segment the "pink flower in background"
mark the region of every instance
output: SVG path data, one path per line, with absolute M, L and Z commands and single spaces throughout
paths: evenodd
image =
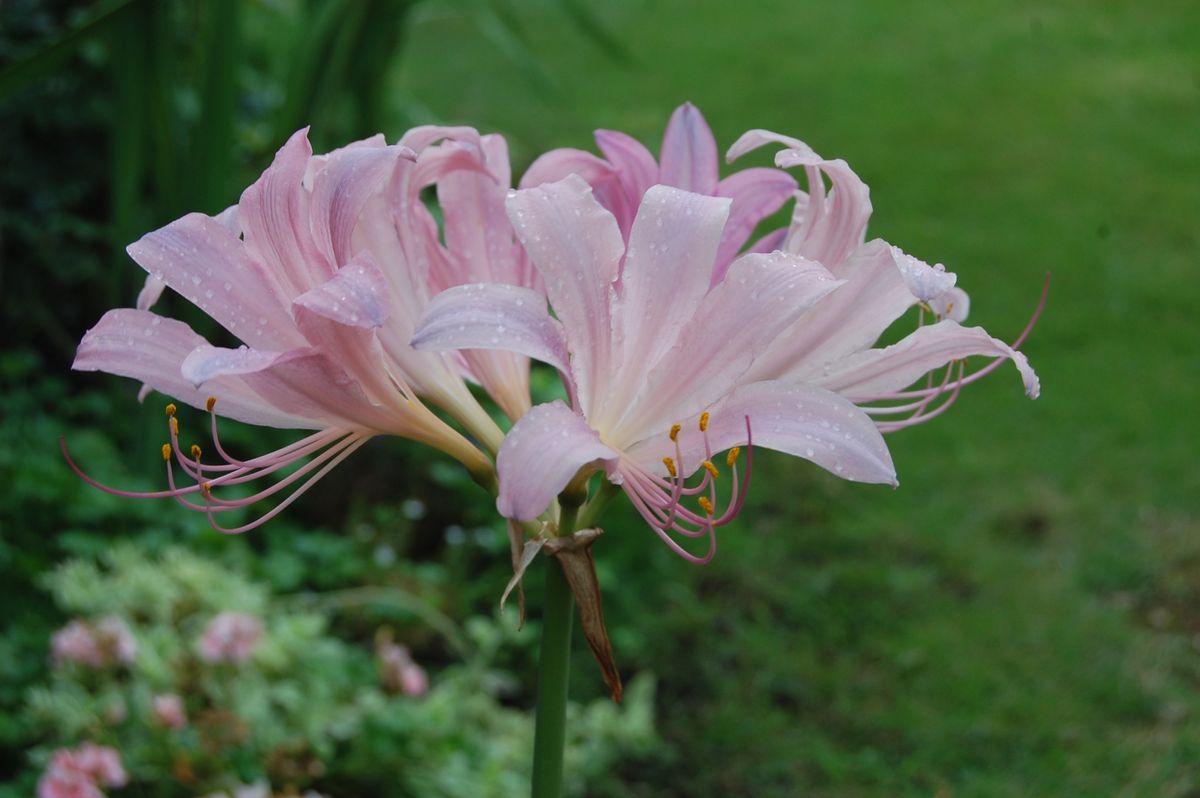
M 66 626 L 54 633 L 51 639 L 51 659 L 56 664 L 75 662 L 95 668 L 103 667 L 106 661 L 96 636 L 91 627 L 84 620 L 76 619 L 69 622 Z
M 241 662 L 250 657 L 261 637 L 263 632 L 261 621 L 255 616 L 238 612 L 226 611 L 220 613 L 210 621 L 201 638 L 199 648 L 201 658 L 209 662 Z
M 153 713 L 156 721 L 165 727 L 178 730 L 187 726 L 187 716 L 183 700 L 178 694 L 161 694 L 153 697 L 152 702 Z
M 379 642 L 376 649 L 381 681 L 386 689 L 392 692 L 399 692 L 412 697 L 420 697 L 427 693 L 429 686 L 426 671 L 414 662 L 408 647 L 390 642 Z
M 137 647 L 136 641 L 128 627 L 121 619 L 109 616 L 92 623 L 77 619 L 70 622 L 51 637 L 51 658 L 56 664 L 75 662 L 95 668 L 100 668 L 110 664 L 131 664 L 136 657 Z
M 137 649 L 137 642 L 127 624 L 119 618 L 112 616 L 108 616 L 100 619 L 95 625 L 96 637 L 102 650 L 111 661 L 122 664 L 130 664 L 135 660 Z
M 698 108 L 687 102 L 675 109 L 667 125 L 658 162 L 640 142 L 621 131 L 597 130 L 594 137 L 604 159 L 574 148 L 555 149 L 537 158 L 520 181 L 523 188 L 557 181 L 571 174 L 578 174 L 592 185 L 596 200 L 613 214 L 624 237 L 627 241 L 644 194 L 653 185 L 662 184 L 709 196 L 730 198 L 729 216 L 721 236 L 711 277 L 717 282 L 749 238 L 760 221 L 781 208 L 794 195 L 798 184 L 785 170 L 749 167 L 719 180 L 719 155 L 714 135 Z M 775 248 L 772 241 L 752 246 L 752 251 L 769 251 Z
M 424 147 L 420 154 L 376 137 L 315 157 L 304 131 L 299 131 L 282 147 L 271 165 L 235 206 L 215 218 L 193 212 L 129 246 L 130 256 L 151 275 L 137 308 L 110 310 L 81 340 L 73 368 L 124 375 L 209 413 L 217 462 L 204 462 L 200 445 L 181 446 L 173 405 L 168 405 L 168 443 L 163 449 L 171 489 L 144 494 L 110 489 L 79 473 L 92 484 L 120 495 L 145 498 L 171 497 L 214 518 L 287 490 L 293 491 L 262 518 L 224 531 L 241 532 L 265 522 L 375 434 L 409 437 L 445 451 L 475 472 L 490 473 L 491 462 L 471 443 L 431 411 L 422 400 L 441 408 L 489 447 L 497 448 L 503 435 L 465 386 L 463 356 L 414 351 L 409 345 L 413 325 L 431 291 L 431 253 L 438 228 L 420 199 L 420 189 L 457 170 L 501 170 L 497 147 Z M 217 436 L 217 413 L 250 424 L 317 431 L 275 452 L 245 461 L 228 454 Z M 148 311 L 165 285 L 205 311 L 241 344 L 233 348 L 214 346 L 183 323 Z M 308 457 L 308 462 L 276 483 L 247 497 L 221 498 L 220 487 L 254 483 Z M 516 413 L 522 383 L 503 396 L 504 404 Z M 193 484 L 175 487 L 174 467 L 181 469 Z M 520 380 L 520 364 L 508 355 L 505 364 Z M 481 166 L 484 148 L 496 156 Z M 479 198 L 466 189 L 464 204 Z
M 124 787 L 129 781 L 119 753 L 115 748 L 86 743 L 75 749 L 60 749 L 54 754 L 49 767 L 39 782 L 38 789 L 39 798 L 103 798 L 104 794 L 99 787 Z

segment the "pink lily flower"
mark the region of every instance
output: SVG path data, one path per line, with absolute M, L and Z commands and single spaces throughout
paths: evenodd
M 878 239 L 863 243 L 871 209 L 868 188 L 843 160 L 824 160 L 801 141 L 766 131 L 751 130 L 728 150 L 731 161 L 751 150 L 774 142 L 785 147 L 775 158 L 780 168 L 803 167 L 810 192 L 799 193 L 790 226 L 764 238 L 765 246 L 778 245 L 782 251 L 818 260 L 845 284 L 796 321 L 766 349 L 751 367 L 747 378 L 781 380 L 818 386 L 845 396 L 877 419 L 880 431 L 891 432 L 935 418 L 954 403 L 962 387 L 988 374 L 1008 359 L 1018 368 L 1027 396 L 1038 397 L 1041 383 L 1024 355 L 1017 351 L 1044 309 L 1045 291 L 1025 331 L 1010 345 L 991 336 L 982 327 L 963 327 L 969 308 L 969 295 L 956 285 L 957 277 L 939 264 L 931 266 Z M 890 347 L 872 348 L 883 332 L 915 305 L 921 308 L 921 326 Z M 995 358 L 988 366 L 966 376 L 964 362 L 970 355 Z M 924 387 L 904 390 L 925 376 L 945 366 L 941 379 L 930 376 Z M 926 314 L 933 316 L 934 324 L 924 324 Z
M 238 204 L 215 218 L 193 212 L 129 246 L 129 255 L 151 275 L 137 308 L 110 310 L 81 340 L 73 368 L 124 375 L 209 413 L 218 462 L 202 461 L 200 446 L 181 447 L 174 405 L 167 405 L 169 442 L 162 447 L 170 490 L 137 493 L 107 488 L 76 469 L 90 484 L 120 495 L 146 498 L 173 497 L 188 507 L 207 513 L 215 528 L 239 533 L 267 521 L 375 434 L 399 435 L 432 445 L 464 463 L 480 479 L 490 478 L 492 464 L 474 445 L 425 406 L 426 401 L 442 409 L 494 452 L 503 436 L 463 382 L 463 357 L 413 351 L 409 344 L 415 322 L 441 278 L 435 278 L 437 225 L 419 198 L 422 188 L 462 170 L 494 177 L 502 152 L 494 141 L 474 147 L 428 147 L 428 133 L 416 130 L 408 137 L 422 152 L 375 137 L 314 157 L 304 129 L 291 137 L 259 180 L 244 192 Z M 272 453 L 241 461 L 226 452 L 217 434 L 217 414 L 257 425 L 316 430 L 313 434 Z M 214 346 L 182 322 L 158 315 L 147 309 L 167 285 L 207 313 L 242 344 L 234 348 Z M 252 504 L 288 488 L 294 491 L 258 520 L 233 528 L 219 527 L 213 516 Z M 219 488 L 255 482 L 307 457 L 309 461 L 269 487 L 242 499 L 218 498 Z M 509 413 L 521 411 L 519 374 L 497 398 Z M 459 189 L 463 206 L 482 201 L 478 185 Z M 172 460 L 194 484 L 176 487 Z M 456 229 L 473 211 L 452 212 Z M 500 382 L 485 372 L 478 378 L 491 388 Z M 521 365 L 508 355 L 506 368 L 519 373 Z
M 758 223 L 794 195 L 792 222 L 749 245 L 748 252 L 784 251 L 816 261 L 848 283 L 801 317 L 757 358 L 747 379 L 801 382 L 825 387 L 850 398 L 878 419 L 880 431 L 891 432 L 937 417 L 953 404 L 964 386 L 988 374 L 1008 358 L 1018 366 L 1028 395 L 1036 398 L 1041 387 L 1019 348 L 1044 308 L 1044 293 L 1028 326 L 1010 346 L 981 329 L 964 327 L 970 299 L 942 265 L 931 266 L 879 240 L 863 243 L 872 209 L 868 188 L 843 159 L 825 160 L 799 140 L 760 130 L 748 131 L 727 151 L 727 163 L 771 142 L 784 145 L 776 158 L 777 169 L 746 169 L 718 182 L 717 144 L 697 108 L 687 103 L 675 110 L 664 138 L 661 169 L 643 145 L 625 134 L 597 130 L 596 140 L 607 161 L 577 149 L 554 150 L 536 161 L 521 182 L 524 187 L 575 172 L 592 184 L 597 199 L 616 216 L 626 238 L 644 192 L 655 181 L 706 194 L 733 197 L 733 205 L 712 276 L 714 286 Z M 888 349 L 870 349 L 883 332 L 915 305 L 922 309 L 922 327 Z M 805 170 L 808 192 L 798 190 L 795 181 L 781 179 L 782 170 L 799 167 Z M 972 355 L 996 358 L 992 363 L 967 376 L 963 360 Z M 947 372 L 918 389 L 904 390 L 929 372 L 946 366 Z M 935 323 L 923 325 L 927 313 Z
M 627 242 L 642 198 L 651 185 L 662 184 L 709 196 L 730 198 L 731 202 L 728 221 L 723 229 L 712 276 L 715 285 L 761 221 L 782 207 L 796 193 L 797 183 L 785 170 L 766 168 L 748 168 L 719 180 L 719 157 L 716 141 L 701 111 L 689 102 L 675 109 L 665 130 L 659 162 L 640 142 L 623 132 L 596 130 L 595 141 L 604 158 L 573 148 L 554 149 L 535 160 L 521 180 L 521 188 L 557 181 L 572 173 L 582 176 L 594 189 L 596 200 L 614 215 Z M 770 251 L 774 246 L 755 251 Z
M 553 365 L 561 372 L 572 405 L 556 402 L 535 406 L 512 428 L 497 457 L 500 513 L 519 522 L 536 519 L 577 475 L 602 468 L 610 482 L 620 486 L 650 526 L 677 553 L 694 562 L 707 562 L 715 552 L 715 528 L 733 520 L 745 495 L 736 467 L 739 446 L 754 443 L 806 458 L 850 480 L 896 484 L 894 467 L 881 435 L 867 415 L 838 394 L 809 384 L 746 380 L 744 375 L 781 332 L 842 284 L 817 261 L 783 252 L 743 254 L 714 283 L 713 274 L 732 202 L 658 184 L 642 197 L 626 243 L 615 215 L 601 205 L 585 181 L 574 175 L 562 181 L 512 193 L 506 207 L 520 238 L 543 277 L 557 319 L 547 313 L 545 298 L 528 289 L 498 284 L 463 285 L 446 291 L 433 300 L 411 343 L 420 350 L 506 348 Z M 717 489 L 721 473 L 712 453 L 729 449 L 730 489 L 728 506 L 719 511 Z M 671 533 L 708 538 L 708 553 L 694 556 L 673 540 Z M 702 471 L 700 482 L 689 485 L 686 478 Z

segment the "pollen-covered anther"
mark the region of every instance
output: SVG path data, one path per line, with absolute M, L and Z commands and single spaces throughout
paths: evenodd
M 702 462 L 702 466 L 711 476 L 714 480 L 721 475 L 718 469 L 712 461 L 707 459 Z
M 215 396 L 209 396 L 206 401 L 206 408 L 208 412 L 212 412 L 215 406 L 217 400 Z
M 168 403 L 165 407 L 165 415 L 170 418 L 174 418 L 177 411 L 177 406 L 173 403 Z
M 727 467 L 734 467 L 740 455 L 740 447 L 734 447 L 728 451 L 726 458 Z
M 679 475 L 673 458 L 666 456 L 662 461 L 668 472 L 671 478 L 675 478 Z
M 161 452 L 164 462 L 170 462 L 172 455 L 172 447 L 170 443 L 164 443 L 161 448 Z
M 669 434 L 670 440 L 673 442 L 677 441 L 678 435 L 682 428 L 682 425 L 678 424 L 674 424 L 671 428 Z
M 190 448 L 191 455 L 194 459 L 198 461 L 201 457 L 202 453 L 202 448 L 197 444 L 193 444 Z
M 700 415 L 699 422 L 699 430 L 702 432 L 706 432 L 708 427 L 710 416 L 710 414 L 707 410 Z
M 707 496 L 700 496 L 697 501 L 702 510 L 710 517 L 714 515 L 714 508 L 712 503 Z
M 200 489 L 202 494 L 207 497 L 211 497 L 211 483 L 207 482 L 200 483 Z

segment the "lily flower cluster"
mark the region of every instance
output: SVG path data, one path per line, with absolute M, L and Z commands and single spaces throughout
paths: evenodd
M 1037 397 L 1039 381 L 1018 348 L 1029 328 L 1010 345 L 965 322 L 969 300 L 953 273 L 865 235 L 871 209 L 867 187 L 843 160 L 822 158 L 798 140 L 756 129 L 744 134 L 725 154 L 730 163 L 756 148 L 775 146 L 775 168 L 746 168 L 720 179 L 717 144 L 701 113 L 688 103 L 670 118 L 658 159 L 633 137 L 606 130 L 595 134 L 600 155 L 564 148 L 537 158 L 514 191 L 505 140 L 467 128 L 422 127 L 390 145 L 380 136 L 314 156 L 304 130 L 295 134 L 235 206 L 214 217 L 192 213 L 133 243 L 128 253 L 150 276 L 136 308 L 111 310 L 81 341 L 74 368 L 119 374 L 208 413 L 210 443 L 184 445 L 174 404 L 167 407 L 166 490 L 119 495 L 173 498 L 227 532 L 241 532 L 267 521 L 374 435 L 396 435 L 426 443 L 460 461 L 481 484 L 496 492 L 498 512 L 529 530 L 555 530 L 557 496 L 583 492 L 597 472 L 605 483 L 596 500 L 622 490 L 657 536 L 687 560 L 706 563 L 716 551 L 715 530 L 738 515 L 749 483 L 753 445 L 802 457 L 848 480 L 896 485 L 896 471 L 882 435 L 934 418 L 958 398 L 961 389 L 1008 360 L 1017 367 L 1027 395 Z M 218 437 L 218 418 L 311 432 L 277 451 L 243 459 L 229 453 Z M 212 344 L 185 324 L 150 310 L 167 287 L 209 314 L 234 346 Z M 530 359 L 548 364 L 560 373 L 566 399 L 531 405 Z M 249 523 L 224 527 L 221 515 L 278 496 L 275 507 Z M 916 307 L 920 326 L 888 347 L 876 345 L 885 330 Z M 791 201 L 790 222 L 756 239 L 755 230 Z M 475 385 L 512 425 L 506 434 L 479 400 Z M 968 357 L 987 358 L 981 369 L 967 371 Z M 685 539 L 706 540 L 695 554 Z M 268 483 L 248 495 L 240 486 Z

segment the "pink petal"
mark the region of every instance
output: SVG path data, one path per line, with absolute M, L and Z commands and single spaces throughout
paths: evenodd
M 565 338 L 561 324 L 547 313 L 545 297 L 527 288 L 501 284 L 469 284 L 455 287 L 441 293 L 431 301 L 424 316 L 417 326 L 411 344 L 417 350 L 440 351 L 459 349 L 500 349 L 520 353 L 553 366 L 569 377 L 570 370 Z
M 629 135 L 617 131 L 599 130 L 593 134 L 598 147 L 615 171 L 616 176 L 633 208 L 637 207 L 646 191 L 652 186 L 659 183 L 659 165 L 646 147 Z
M 296 298 L 294 303 L 310 311 L 340 324 L 364 328 L 378 328 L 387 321 L 391 304 L 390 295 L 386 279 L 368 252 L 364 252 L 341 268 L 326 282 Z
M 570 148 L 559 148 L 546 153 L 537 158 L 527 169 L 520 182 L 520 188 L 524 189 L 561 181 L 569 175 L 578 175 L 589 184 L 596 185 L 613 176 L 615 169 L 602 159 L 586 151 Z
M 287 308 L 290 297 L 282 288 L 275 276 L 249 257 L 241 241 L 226 227 L 208 216 L 192 213 L 148 234 L 128 247 L 129 255 L 154 278 L 159 279 L 204 311 L 245 343 L 262 348 L 286 348 L 296 343 L 297 337 Z
M 949 319 L 932 325 L 921 327 L 892 346 L 864 351 L 831 364 L 826 372 L 815 380 L 818 384 L 859 401 L 869 401 L 907 387 L 930 371 L 953 361 L 975 355 L 1010 358 L 1019 371 L 1028 396 L 1035 399 L 1040 391 L 1039 380 L 1024 355 L 991 336 L 981 327 L 965 328 Z
M 733 263 L 725 280 L 711 289 L 672 348 L 644 378 L 642 395 L 628 406 L 633 409 L 609 439 L 619 446 L 625 441 L 647 437 L 707 408 L 740 383 L 753 362 L 779 334 L 800 315 L 840 285 L 821 264 L 784 253 L 744 255 Z
M 593 463 L 616 461 L 618 454 L 600 441 L 598 434 L 588 426 L 584 418 L 559 401 L 533 407 L 513 427 L 499 450 L 496 463 L 499 488 L 497 507 L 502 516 L 522 521 L 531 521 L 545 511 L 581 468 Z
M 718 152 L 712 132 L 700 111 L 690 103 L 685 103 L 676 109 L 672 115 L 665 132 L 660 159 L 661 166 L 660 180 L 663 184 L 711 196 L 716 190 L 718 178 Z
M 744 446 L 747 441 L 745 418 L 749 417 L 754 445 L 805 458 L 846 480 L 897 485 L 895 469 L 883 438 L 871 419 L 851 402 L 829 391 L 810 385 L 774 381 L 749 384 L 737 389 L 711 411 L 708 434 L 712 451 L 719 452 L 734 446 Z M 679 437 L 685 472 L 695 471 L 705 454 L 703 438 L 693 422 L 685 424 Z M 650 468 L 660 462 L 662 456 L 673 456 L 673 447 L 665 434 L 629 450 L 629 454 Z
M 326 353 L 313 348 L 303 348 L 282 352 L 266 352 L 250 349 L 226 349 L 204 345 L 187 355 L 181 366 L 182 375 L 198 386 L 219 377 L 238 377 L 248 387 L 273 406 L 293 415 L 324 421 L 326 425 L 365 428 L 383 432 L 398 432 L 395 415 L 389 415 L 384 408 L 370 400 L 360 383 L 347 373 L 344 362 L 337 362 Z M 367 376 L 381 380 L 386 379 L 381 371 L 378 375 L 359 371 Z
M 507 181 L 508 165 L 507 149 L 502 137 L 489 138 L 488 173 L 460 170 L 444 175 L 437 185 L 438 199 L 443 212 L 445 245 L 452 255 L 448 262 L 453 271 L 437 284 L 446 286 L 479 282 L 501 282 L 523 285 L 527 269 L 503 205 L 509 185 Z
M 278 152 L 272 164 L 257 181 L 244 191 L 239 202 L 239 217 L 247 250 L 281 281 L 291 296 L 296 296 L 331 276 L 336 265 L 314 240 L 309 221 L 309 196 L 302 185 L 312 156 L 306 128 L 296 132 Z
M 324 426 L 355 428 L 412 437 L 412 430 L 407 424 L 409 419 L 403 406 L 406 401 L 396 392 L 393 398 L 402 406 L 389 409 L 371 401 L 360 383 L 347 373 L 341 365 L 322 352 L 309 349 L 292 351 L 260 370 L 242 374 L 241 379 L 250 389 L 282 411 L 298 416 L 322 421 Z
M 353 241 L 353 234 L 359 222 L 364 207 L 371 196 L 384 190 L 392 173 L 394 163 L 401 153 L 397 147 L 373 146 L 379 142 L 368 141 L 358 143 L 311 160 L 321 165 L 312 178 L 311 209 L 312 231 L 317 244 L 329 255 L 334 266 L 345 264 L 357 254 Z
M 864 245 L 831 271 L 846 282 L 794 323 L 788 331 L 780 335 L 752 368 L 748 378 L 754 381 L 777 379 L 808 380 L 830 362 L 870 347 L 889 326 L 916 302 L 897 269 L 892 248 L 880 239 Z
M 518 235 L 544 279 L 550 302 L 563 326 L 572 356 L 572 371 L 578 388 L 582 411 L 586 414 L 594 403 L 593 393 L 604 388 L 611 370 L 611 325 L 609 297 L 625 247 L 615 220 L 592 196 L 590 187 L 579 177 L 573 175 L 559 182 L 515 192 L 508 197 L 507 210 Z
M 928 301 L 929 305 L 938 318 L 946 318 L 959 323 L 965 321 L 969 314 L 970 304 L 969 296 L 962 288 L 954 287 Z
M 659 184 L 648 190 L 644 196 L 630 235 L 622 276 L 621 290 L 614 308 L 614 327 L 622 339 L 622 357 L 625 364 L 619 384 L 608 386 L 608 404 L 627 405 L 634 392 L 643 385 L 646 370 L 675 344 L 681 330 L 693 317 L 710 284 L 711 270 L 729 210 L 729 199 L 704 196 Z
M 763 130 L 751 130 L 744 134 L 728 151 L 726 159 L 731 161 L 752 150 L 770 143 L 782 144 L 786 149 L 776 154 L 776 165 L 781 168 L 805 167 L 808 183 L 808 196 L 806 201 L 798 201 L 785 245 L 786 250 L 821 262 L 837 274 L 837 264 L 862 243 L 872 208 L 867 187 L 843 160 L 826 160 L 817 155 L 810 147 L 796 139 Z M 832 183 L 832 188 L 827 194 L 821 172 L 828 175 Z
M 244 347 L 232 349 L 202 344 L 187 355 L 180 366 L 181 375 L 197 388 L 205 383 L 220 376 L 238 376 L 263 370 L 284 359 L 311 352 L 304 350 L 293 350 L 289 352 L 275 352 L 252 349 Z
M 725 228 L 713 275 L 713 285 L 719 282 L 731 262 L 749 238 L 755 228 L 763 219 L 781 208 L 794 194 L 797 188 L 797 182 L 788 173 L 775 169 L 753 168 L 737 172 L 721 181 L 716 190 L 717 196 L 732 198 L 729 220 Z
M 217 379 L 199 391 L 181 374 L 181 363 L 194 350 L 209 344 L 184 323 L 148 312 L 130 309 L 116 309 L 108 312 L 84 337 L 79 346 L 72 368 L 84 371 L 101 371 L 138 380 L 178 401 L 203 409 L 209 396 L 217 396 L 219 414 L 255 425 L 285 428 L 314 428 L 319 426 L 307 418 L 290 414 L 270 405 L 234 377 Z

